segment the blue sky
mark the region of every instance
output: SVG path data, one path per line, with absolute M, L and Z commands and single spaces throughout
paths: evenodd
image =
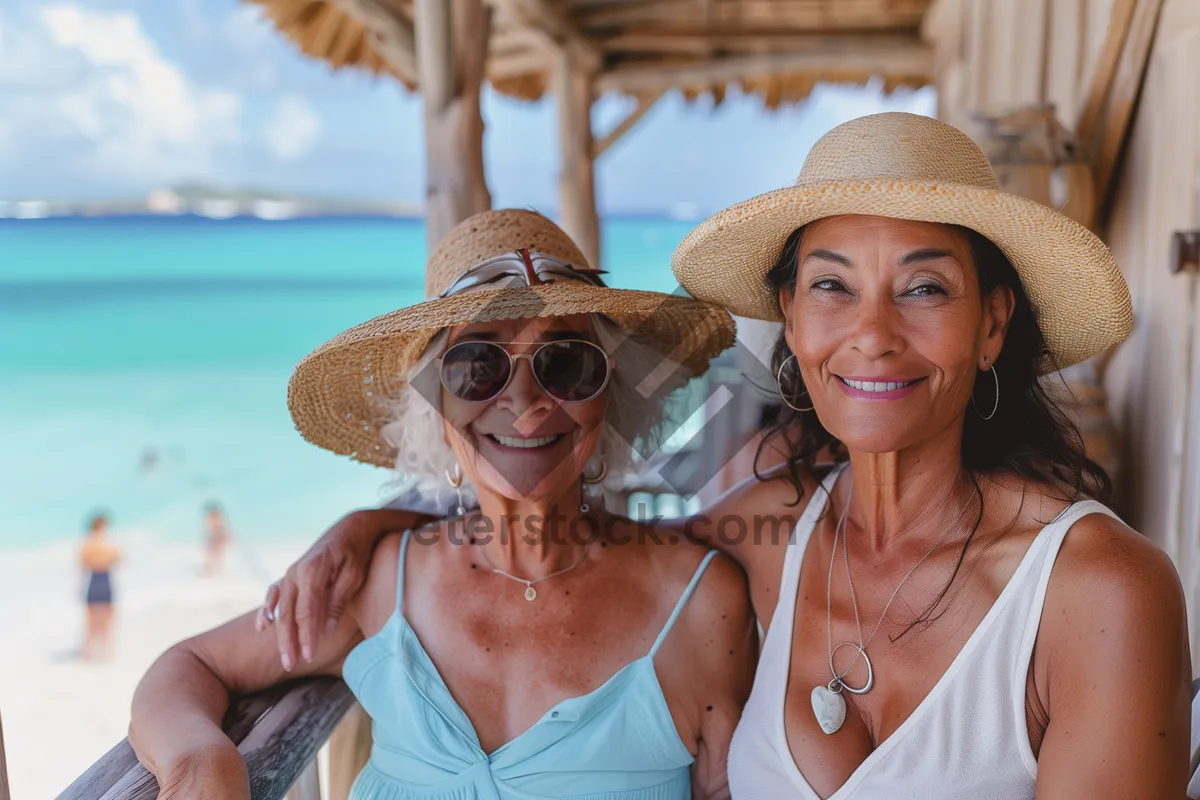
M 394 82 L 350 71 L 332 73 L 325 65 L 302 56 L 250 5 L 229 0 L 82 0 L 71 2 L 6 0 L 0 7 L 0 198 L 128 196 L 182 181 L 271 188 L 325 195 L 419 200 L 423 193 L 421 101 Z M 704 213 L 792 181 L 813 141 L 832 126 L 859 115 L 889 109 L 934 113 L 931 90 L 884 97 L 875 89 L 821 88 L 801 106 L 767 113 L 755 98 L 731 94 L 715 111 L 704 101 L 689 105 L 676 95 L 664 99 L 597 163 L 599 205 L 606 211 L 640 211 L 693 202 Z M 484 102 L 488 180 L 496 206 L 555 207 L 557 158 L 553 102 L 522 103 L 488 93 Z M 632 101 L 607 96 L 593 109 L 597 130 L 607 130 Z

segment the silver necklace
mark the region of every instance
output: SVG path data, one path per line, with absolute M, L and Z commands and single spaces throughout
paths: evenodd
M 841 692 L 846 691 L 857 695 L 866 694 L 873 686 L 873 667 L 866 649 L 877 633 L 899 591 L 913 573 L 937 548 L 945 537 L 945 531 L 932 546 L 908 571 L 893 591 L 869 637 L 864 642 L 859 612 L 850 569 L 846 533 L 850 497 L 853 487 L 852 475 L 846 503 L 835 531 L 827 580 L 827 642 L 829 667 L 832 678 L 827 685 L 814 686 L 810 698 L 814 714 L 822 731 L 828 735 L 837 732 L 845 721 L 846 704 Z M 842 543 L 844 562 L 855 619 L 858 643 L 844 642 L 834 648 L 832 642 L 832 618 L 831 611 L 832 577 L 839 539 Z M 861 657 L 867 665 L 867 680 L 861 687 L 853 687 L 845 682 L 845 678 Z M 839 673 L 834 666 L 834 654 L 844 647 L 855 647 L 855 655 L 846 669 Z
M 538 595 L 533 585 L 565 574 L 580 566 L 587 557 L 589 549 L 585 548 L 579 559 L 570 566 L 541 577 L 533 579 L 522 578 L 495 567 L 491 563 L 484 549 L 479 550 L 484 560 L 493 573 L 505 577 L 518 583 L 524 584 L 526 588 L 524 594 L 525 599 L 530 602 L 535 601 Z

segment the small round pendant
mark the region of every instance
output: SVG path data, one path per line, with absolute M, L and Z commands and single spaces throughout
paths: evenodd
M 526 600 L 531 602 L 535 600 L 537 596 L 537 592 L 532 585 L 528 585 L 524 593 L 524 596 Z

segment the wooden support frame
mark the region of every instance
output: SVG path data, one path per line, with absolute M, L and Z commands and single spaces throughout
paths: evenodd
M 1109 24 L 1104 42 L 1085 97 L 1076 120 L 1075 131 L 1081 143 L 1088 147 L 1095 137 L 1097 125 L 1108 96 L 1132 21 L 1139 0 L 1114 0 Z
M 523 27 L 537 35 L 548 55 L 564 54 L 570 57 L 578 69 L 586 73 L 595 73 L 602 69 L 604 62 L 603 51 L 583 34 L 573 20 L 565 14 L 560 5 L 542 0 L 489 0 L 490 3 L 501 9 L 516 20 L 520 20 Z M 546 63 L 554 63 L 549 57 Z
M 475 213 L 490 209 L 491 197 L 486 184 L 483 157 L 483 122 L 480 105 L 490 19 L 482 0 L 415 0 L 417 47 L 421 86 L 425 109 L 427 247 L 432 251 L 452 227 Z
M 598 92 L 617 91 L 639 94 L 686 85 L 710 85 L 740 80 L 761 78 L 766 75 L 804 72 L 897 75 L 933 80 L 933 54 L 930 47 L 913 36 L 879 47 L 879 38 L 867 37 L 873 44 L 864 47 L 864 41 L 853 38 L 828 38 L 807 51 L 729 57 L 715 60 L 675 65 L 650 64 L 613 68 L 598 76 L 596 88 Z
M 599 225 L 595 194 L 593 143 L 590 114 L 595 92 L 593 74 L 581 69 L 569 52 L 559 53 L 552 78 L 557 109 L 561 158 L 559 178 L 559 214 L 564 231 L 573 239 L 593 267 L 600 267 Z
M 418 68 L 416 56 L 415 30 L 411 21 L 400 14 L 392 4 L 381 0 L 333 0 L 337 7 L 364 26 L 373 48 L 403 80 L 411 84 L 418 83 Z
M 665 92 L 659 92 L 638 98 L 636 107 L 631 111 L 601 139 L 593 142 L 592 151 L 592 159 L 598 159 L 614 144 L 638 123 L 657 103 L 664 96 Z
M 1136 110 L 1161 14 L 1163 0 L 1137 0 L 1133 15 L 1103 112 L 1090 148 L 1099 213 L 1097 219 L 1101 230 L 1106 225 L 1116 182 L 1117 172 Z

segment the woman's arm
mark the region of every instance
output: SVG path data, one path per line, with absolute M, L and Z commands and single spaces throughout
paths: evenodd
M 249 614 L 173 646 L 152 665 L 134 693 L 129 739 L 140 761 L 159 781 L 162 799 L 250 798 L 246 767 L 232 742 L 219 727 L 228 706 L 230 694 L 258 691 L 292 677 L 322 674 L 339 675 L 343 658 L 361 637 L 357 621 L 349 614 L 325 637 L 312 662 L 300 662 L 289 675 L 281 665 L 274 638 L 254 631 L 254 614 Z
M 412 510 L 383 508 L 359 510 L 346 515 L 325 532 L 315 544 L 295 563 L 289 567 L 284 577 L 271 587 L 255 621 L 255 629 L 262 630 L 275 622 L 278 646 L 278 658 L 295 663 L 306 658 L 321 645 L 324 633 L 338 625 L 347 607 L 363 587 L 376 544 L 385 534 L 423 527 L 436 518 Z
M 756 631 L 744 572 L 728 558 L 718 557 L 712 561 L 656 658 L 656 670 L 663 679 L 665 691 L 680 699 L 675 704 L 684 714 L 685 724 L 677 723 L 681 732 L 690 731 L 695 759 L 692 768 L 692 793 L 699 800 L 724 800 L 730 796 L 727 775 L 727 759 L 730 742 L 751 688 L 758 652 Z
M 419 528 L 434 518 L 413 511 L 389 509 L 353 511 L 328 530 L 268 593 L 257 624 L 261 628 L 275 625 L 280 657 L 297 662 L 306 650 L 317 646 L 327 628 L 336 624 L 348 602 L 358 593 L 375 545 L 386 533 Z M 773 574 L 793 528 L 819 486 L 804 470 L 799 475 L 805 492 L 798 502 L 794 485 L 784 480 L 760 480 L 753 475 L 729 490 L 699 514 L 674 520 L 655 520 L 646 524 L 676 532 L 694 542 L 723 552 L 750 574 Z
M 1037 797 L 1056 800 L 1122 800 L 1183 798 L 1188 777 L 1191 676 L 1184 595 L 1176 572 L 1168 557 L 1142 536 L 1107 517 L 1096 515 L 1082 519 L 1069 533 L 1054 568 L 1037 646 L 1047 650 L 1039 694 L 1047 698 L 1049 721 L 1038 756 Z

